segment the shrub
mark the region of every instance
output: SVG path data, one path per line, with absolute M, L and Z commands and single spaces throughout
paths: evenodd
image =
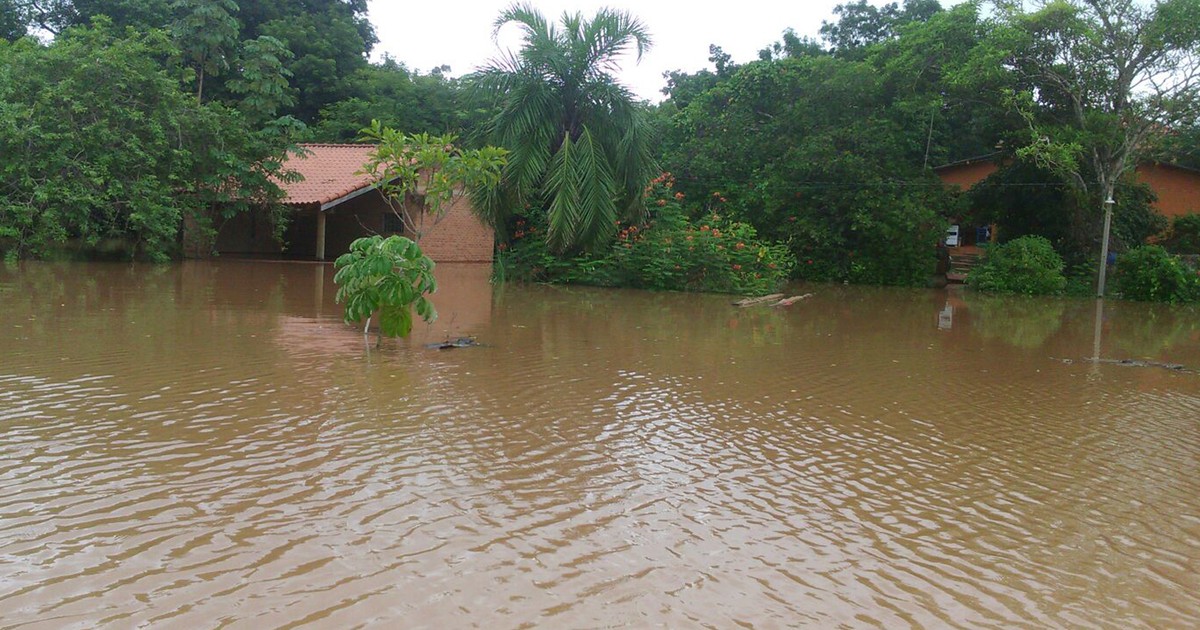
M 763 295 L 779 287 L 794 266 L 794 258 L 785 245 L 761 243 L 752 225 L 740 222 L 726 222 L 714 214 L 695 222 L 689 221 L 677 204 L 668 204 L 661 209 L 652 221 L 642 226 L 629 226 L 620 232 L 611 257 L 616 277 L 621 285 L 640 288 Z
M 820 198 L 816 195 L 807 195 L 792 205 L 777 211 L 776 226 L 767 225 L 768 218 L 746 213 L 763 231 L 789 243 L 799 262 L 796 275 L 803 280 L 908 286 L 924 286 L 937 267 L 937 242 L 945 232 L 946 223 L 937 212 L 947 203 L 938 193 L 917 190 L 893 192 L 873 191 L 858 193 L 838 192 L 835 198 Z
M 1189 214 L 1174 217 L 1166 239 L 1163 242 L 1164 247 L 1174 254 L 1200 254 L 1200 214 Z
M 436 291 L 437 284 L 433 274 L 434 262 L 424 255 L 416 243 L 407 238 L 394 235 L 386 238 L 377 235 L 357 239 L 350 245 L 350 251 L 336 259 L 334 282 L 339 286 L 335 301 L 345 304 L 344 320 L 347 324 L 366 320 L 365 335 L 373 316 L 379 313 L 380 337 L 408 337 L 413 324 L 413 308 L 427 322 L 435 321 L 437 314 L 432 304 L 425 296 Z
M 1038 294 L 1060 294 L 1066 286 L 1066 279 L 1063 274 L 1064 262 L 1048 240 L 1039 236 L 1025 236 L 1001 245 L 990 248 L 983 263 L 972 271 L 968 278 L 969 286 L 982 291 L 1031 295 Z
M 507 280 L 571 283 L 651 289 L 762 295 L 778 288 L 789 276 L 795 265 L 795 258 L 785 245 L 768 243 L 759 239 L 754 228 L 747 223 L 727 220 L 711 211 L 699 220 L 690 220 L 682 205 L 683 195 L 672 191 L 673 182 L 668 174 L 655 179 L 647 191 L 648 205 L 655 210 L 647 222 L 618 226 L 618 237 L 609 248 L 596 254 L 586 254 L 564 259 L 552 254 L 546 245 L 544 220 L 527 217 L 516 220 L 511 243 L 501 245 L 497 261 L 497 275 Z
M 1195 270 L 1188 266 L 1177 256 L 1170 255 L 1162 246 L 1147 245 L 1132 249 L 1118 257 L 1116 281 L 1117 290 L 1127 299 L 1176 303 L 1200 301 L 1200 281 Z
M 1098 265 L 1096 260 L 1090 258 L 1073 265 L 1068 265 L 1064 273 L 1067 279 L 1067 284 L 1064 292 L 1067 296 L 1092 298 L 1096 297 Z

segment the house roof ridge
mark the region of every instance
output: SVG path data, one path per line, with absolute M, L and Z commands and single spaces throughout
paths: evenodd
M 1153 158 L 1147 158 L 1141 163 L 1148 163 L 1162 166 L 1166 166 L 1194 173 L 1200 173 L 1200 168 L 1199 168 L 1169 160 Z
M 953 161 L 933 167 L 933 170 L 937 170 L 950 167 L 964 165 L 991 159 L 1004 154 L 1003 150 L 992 151 L 992 152 Z
M 356 148 L 377 146 L 373 143 L 347 143 L 317 142 L 311 143 L 297 143 L 303 147 L 325 147 L 330 148 L 349 147 Z

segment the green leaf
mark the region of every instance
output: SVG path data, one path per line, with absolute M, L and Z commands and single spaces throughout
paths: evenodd
M 389 304 L 380 308 L 380 323 L 382 334 L 391 337 L 406 337 L 410 334 L 412 327 L 412 314 L 411 307 L 407 305 L 403 306 Z

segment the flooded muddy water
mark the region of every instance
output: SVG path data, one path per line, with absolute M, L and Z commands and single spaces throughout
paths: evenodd
M 328 265 L 223 261 L 170 266 L 25 264 L 0 268 L 0 628 L 727 627 L 1194 627 L 1200 623 L 1200 372 L 1200 315 L 1194 310 L 1109 301 L 1098 314 L 1094 301 L 995 298 L 954 292 L 805 285 L 815 296 L 787 308 L 734 308 L 726 296 L 489 284 L 485 266 L 439 266 L 438 321 L 406 339 L 369 348 L 358 329 L 342 324 Z M 425 344 L 472 335 L 480 346 L 436 351 Z

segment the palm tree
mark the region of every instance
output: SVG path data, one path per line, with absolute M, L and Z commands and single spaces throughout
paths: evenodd
M 651 150 L 651 128 L 643 105 L 635 102 L 632 93 L 613 78 L 617 57 L 633 48 L 639 61 L 652 42 L 643 24 L 626 12 L 602 8 L 589 21 L 577 13 L 564 13 L 556 27 L 529 4 L 515 4 L 501 13 L 494 25 L 494 37 L 506 24 L 515 23 L 523 30 L 523 46 L 518 53 L 507 52 L 474 74 L 473 83 L 497 100 L 497 112 L 486 127 L 491 143 L 511 151 L 498 188 L 474 195 L 475 208 L 484 220 L 501 229 L 516 210 L 527 208 L 544 210 L 548 221 L 547 244 L 554 252 L 567 253 L 601 246 L 613 236 L 617 220 L 636 220 L 644 214 L 643 189 L 657 169 Z

